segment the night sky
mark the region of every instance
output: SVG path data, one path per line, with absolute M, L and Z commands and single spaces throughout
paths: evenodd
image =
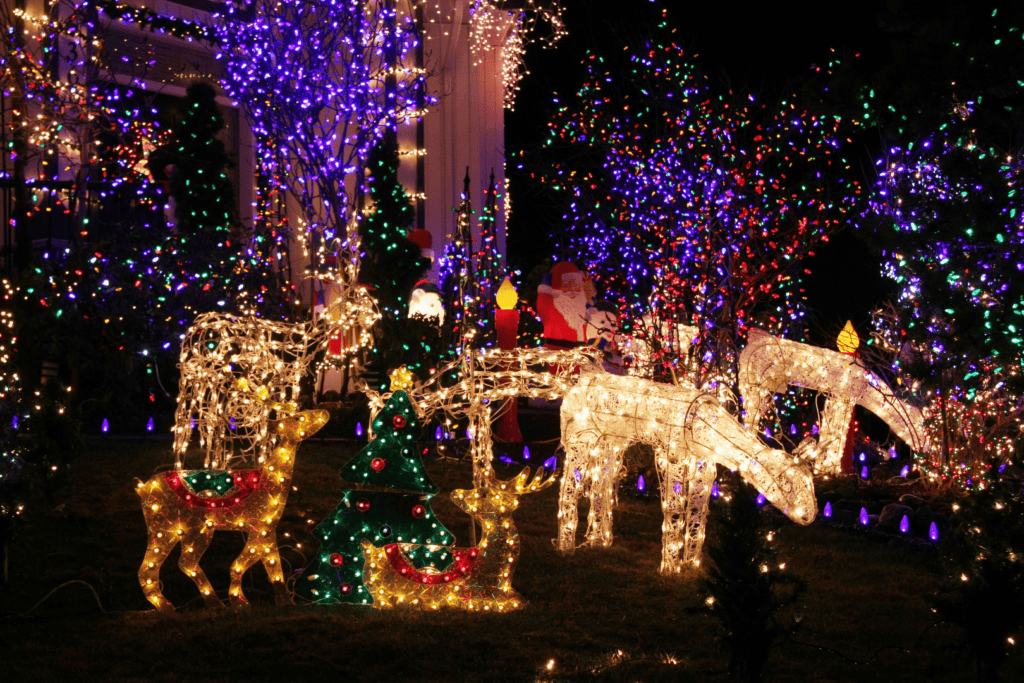
M 876 18 L 886 7 L 885 0 L 870 0 L 838 6 L 811 0 L 790 0 L 780 3 L 762 3 L 760 7 L 729 3 L 692 3 L 640 0 L 566 0 L 564 16 L 569 33 L 552 51 L 529 46 L 526 61 L 531 73 L 522 82 L 514 112 L 506 112 L 506 144 L 512 201 L 512 215 L 508 229 L 509 265 L 526 273 L 555 250 L 552 234 L 563 228 L 560 208 L 529 175 L 517 171 L 511 152 L 536 148 L 544 140 L 555 94 L 569 95 L 583 83 L 584 71 L 581 62 L 589 49 L 602 56 L 619 50 L 632 38 L 643 36 L 659 19 L 663 6 L 669 8 L 668 19 L 695 62 L 713 80 L 771 101 L 791 92 L 794 82 L 815 65 L 828 63 L 831 49 L 860 55 L 869 69 L 886 63 L 890 45 Z M 847 318 L 866 333 L 869 310 L 888 295 L 889 285 L 878 273 L 878 261 L 857 235 L 847 232 L 836 237 L 805 263 L 813 274 L 805 278 L 811 321 L 808 331 L 811 340 L 827 344 Z M 860 156 L 868 157 L 868 150 L 858 150 Z M 838 7 L 848 10 L 839 16 Z

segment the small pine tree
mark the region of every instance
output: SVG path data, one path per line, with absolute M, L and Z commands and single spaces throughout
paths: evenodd
M 1012 645 L 1010 638 L 1024 629 L 1024 505 L 1019 496 L 1005 491 L 998 485 L 974 493 L 963 500 L 958 516 L 963 520 L 954 531 L 945 549 L 942 566 L 946 572 L 942 587 L 930 600 L 941 618 L 963 629 L 964 644 L 974 661 L 978 682 L 995 681 Z
M 362 237 L 361 246 L 365 253 L 361 266 L 360 281 L 373 287 L 381 313 L 394 319 L 405 317 L 410 293 L 429 263 L 422 257 L 418 246 L 406 238 L 416 215 L 412 203 L 398 179 L 399 158 L 397 144 L 392 137 L 388 137 L 371 151 L 369 188 L 374 207 L 360 226 Z
M 714 506 L 711 529 L 708 537 L 707 552 L 710 562 L 705 575 L 699 580 L 699 589 L 707 607 L 702 610 L 714 616 L 725 630 L 720 642 L 730 654 L 730 677 L 734 680 L 753 682 L 760 681 L 772 644 L 784 629 L 775 621 L 775 615 L 781 608 L 797 601 L 805 590 L 805 582 L 782 569 L 771 543 L 780 525 L 779 521 L 764 514 L 756 502 L 757 491 L 735 474 L 719 469 L 723 502 Z

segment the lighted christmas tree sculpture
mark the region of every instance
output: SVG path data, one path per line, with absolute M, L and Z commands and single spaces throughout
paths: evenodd
M 443 571 L 451 562 L 453 554 L 446 548 L 454 544 L 455 538 L 435 517 L 430 507 L 430 499 L 440 490 L 427 477 L 415 444 L 421 426 L 406 393 L 398 390 L 371 424 L 376 437 L 342 471 L 343 479 L 360 485 L 403 490 L 408 492 L 345 490 L 341 504 L 313 531 L 322 543 L 319 553 L 297 582 L 296 594 L 323 604 L 351 603 L 370 604 L 374 601 L 363 585 L 363 557 L 360 544 L 365 539 L 378 548 L 392 543 L 411 544 L 402 549 L 420 570 L 429 567 Z

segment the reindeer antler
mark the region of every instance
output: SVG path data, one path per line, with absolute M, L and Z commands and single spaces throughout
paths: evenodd
M 263 385 L 259 385 L 254 388 L 251 384 L 244 376 L 236 380 L 236 384 L 239 390 L 244 393 L 253 393 L 255 400 L 271 410 L 275 410 L 280 413 L 290 415 L 299 412 L 299 407 L 297 403 L 293 401 L 282 403 L 275 401 L 268 401 L 270 394 L 269 389 Z
M 513 489 L 516 493 L 523 494 L 542 490 L 552 485 L 555 480 L 555 472 L 553 472 L 545 478 L 545 473 L 543 469 L 538 470 L 533 480 L 528 483 L 530 476 L 530 467 L 526 466 L 511 482 L 501 482 L 501 488 L 505 488 L 508 483 L 511 483 Z

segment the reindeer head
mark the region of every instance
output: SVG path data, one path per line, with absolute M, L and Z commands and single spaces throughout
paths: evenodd
M 454 490 L 451 494 L 452 501 L 461 509 L 472 517 L 510 516 L 518 508 L 520 495 L 542 490 L 552 485 L 555 479 L 554 471 L 546 477 L 543 470 L 538 471 L 533 480 L 529 482 L 530 468 L 526 467 L 517 477 L 509 481 L 495 481 L 492 486 L 470 490 Z

